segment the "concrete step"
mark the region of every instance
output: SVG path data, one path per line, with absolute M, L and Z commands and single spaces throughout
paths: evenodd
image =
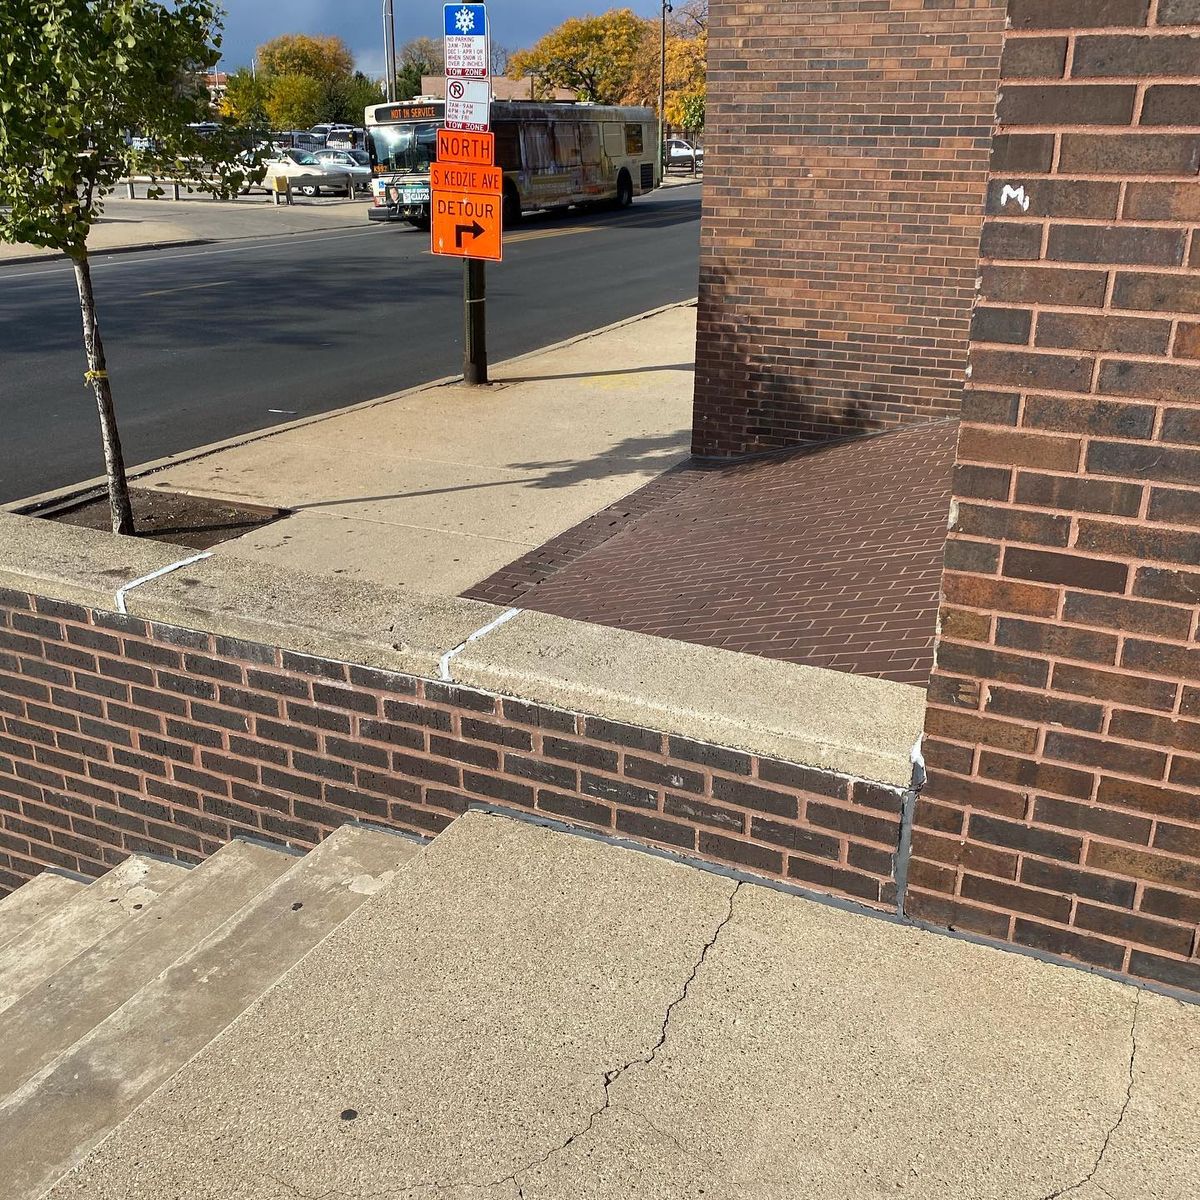
M 85 882 L 51 871 L 45 871 L 0 900 L 0 950 L 8 942 L 86 886 Z
M 367 904 L 150 1099 L 52 1192 L 75 1200 L 186 1197 L 190 1200 L 386 1195 L 401 1200 L 515 1200 L 517 1185 L 503 1178 L 587 1124 L 589 1113 L 603 1103 L 605 1071 L 647 1056 L 713 932 L 728 915 L 735 882 L 663 860 L 501 817 L 469 812 L 437 837 L 398 882 Z M 552 1199 L 594 1194 L 584 1180 Z M 685 1188 L 660 1197 L 698 1194 Z
M 141 921 L 127 922 L 110 932 L 0 1013 L 0 1095 L 8 1094 L 121 1006 L 143 986 L 225 922 L 298 861 L 294 855 L 266 845 L 238 840 L 228 844 L 175 885 Z
M 0 1103 L 0 1176 L 5 1200 L 34 1200 L 262 994 L 420 851 L 420 846 L 390 833 L 346 825 L 294 865 L 228 921 L 138 991 L 126 1003 Z
M 91 945 L 125 923 L 135 921 L 154 905 L 161 895 L 187 876 L 189 869 L 178 863 L 134 855 L 66 900 L 0 948 L 0 1013 Z

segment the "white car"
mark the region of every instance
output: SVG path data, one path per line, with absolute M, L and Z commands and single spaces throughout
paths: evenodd
M 702 169 L 703 165 L 704 152 L 702 148 L 695 147 L 683 139 L 674 138 L 667 140 L 665 169 L 676 168 L 690 170 L 697 170 Z
M 372 176 L 369 156 L 364 150 L 322 149 L 313 152 L 313 157 L 326 164 L 346 170 L 350 175 L 356 189 L 370 187 Z
M 288 149 L 270 157 L 264 161 L 265 174 L 262 186 L 268 190 L 273 190 L 273 180 L 283 175 L 291 181 L 292 188 L 308 196 L 317 196 L 323 190 L 337 191 L 348 195 L 352 194 L 354 183 L 350 169 L 340 164 L 323 162 L 307 151 Z

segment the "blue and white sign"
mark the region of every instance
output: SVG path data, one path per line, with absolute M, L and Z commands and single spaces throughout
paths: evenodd
M 490 37 L 485 4 L 444 4 L 445 74 L 447 78 L 474 79 L 488 79 L 490 75 Z

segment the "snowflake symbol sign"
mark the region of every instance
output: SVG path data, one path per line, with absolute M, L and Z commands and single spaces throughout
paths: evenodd
M 455 19 L 455 23 L 458 30 L 463 34 L 468 34 L 475 28 L 475 19 L 474 15 L 470 9 L 464 6 L 457 13 Z

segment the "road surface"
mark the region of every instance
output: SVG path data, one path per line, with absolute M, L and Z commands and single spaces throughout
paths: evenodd
M 128 464 L 143 462 L 416 385 L 461 370 L 462 268 L 458 261 L 428 255 L 428 237 L 406 226 L 367 226 L 363 228 L 95 258 L 92 264 L 98 311 Z M 488 269 L 488 338 L 494 362 L 697 293 L 699 189 L 677 188 L 640 199 L 627 211 L 532 216 L 506 242 L 504 263 Z M 101 475 L 103 467 L 94 402 L 85 384 L 78 304 L 70 264 L 57 260 L 0 267 L 0 503 Z

